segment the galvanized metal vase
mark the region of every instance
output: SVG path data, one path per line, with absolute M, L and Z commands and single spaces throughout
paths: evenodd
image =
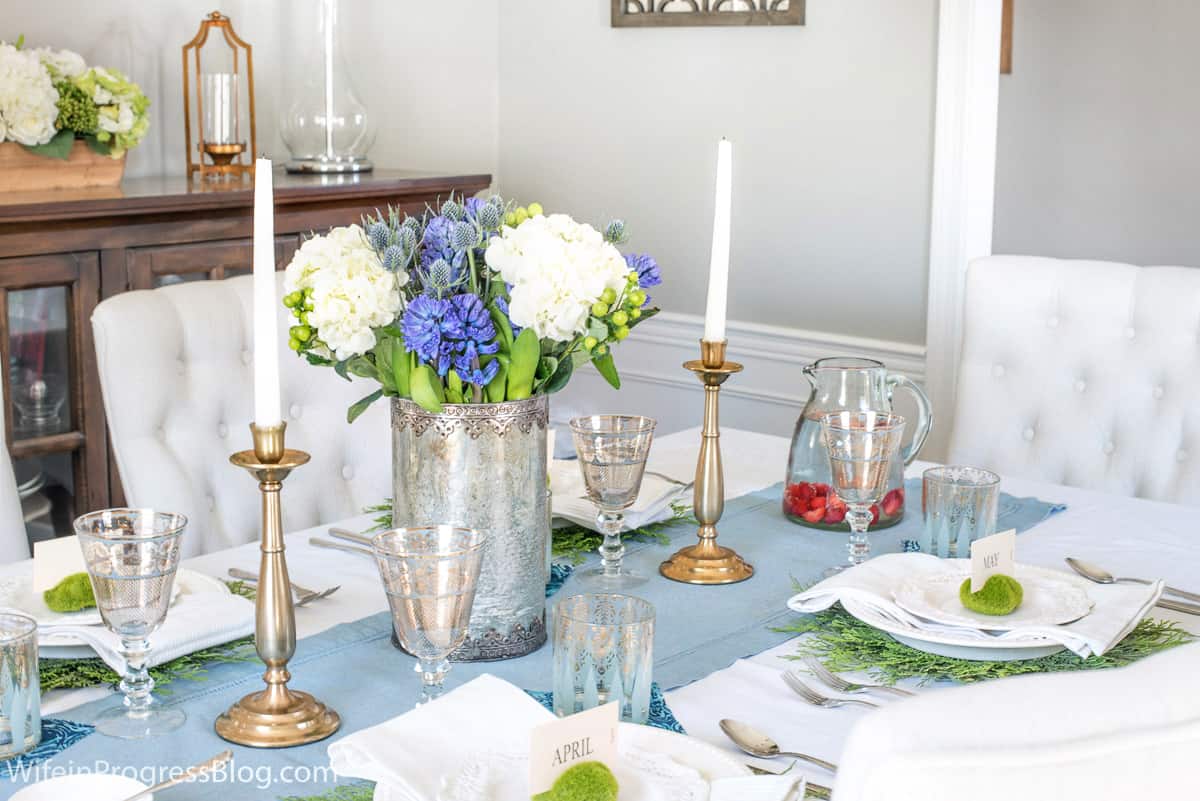
M 393 471 L 393 523 L 396 527 L 419 524 L 453 523 L 483 530 L 488 537 L 466 642 L 450 656 L 453 661 L 487 661 L 518 657 L 537 649 L 546 642 L 545 609 L 546 549 L 550 534 L 547 483 L 548 397 L 542 396 L 495 404 L 448 404 L 436 415 L 407 399 L 392 399 Z

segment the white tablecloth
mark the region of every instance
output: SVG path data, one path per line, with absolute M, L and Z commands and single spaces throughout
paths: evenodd
M 1197 555 L 1194 509 L 1005 477 L 1004 491 L 1068 504 L 1068 509 L 1020 536 L 1019 559 L 1061 569 L 1063 556 L 1073 555 L 1131 576 L 1160 577 L 1177 586 L 1200 589 L 1200 559 Z M 776 674 L 787 665 L 779 657 L 794 652 L 794 642 L 784 644 L 666 695 L 669 703 L 688 732 L 727 749 L 729 745 L 716 726 L 721 717 L 737 717 L 772 734 L 785 749 L 804 751 L 832 761 L 838 760 L 847 733 L 862 712 L 853 708 L 825 710 L 807 706 L 786 689 Z M 295 582 L 315 589 L 340 584 L 339 593 L 295 611 L 299 638 L 387 609 L 373 561 L 365 557 L 314 548 L 307 542 L 311 535 L 326 535 L 322 527 L 287 536 L 289 570 Z M 780 482 L 787 462 L 787 439 L 726 428 L 721 437 L 728 497 L 735 497 Z M 654 444 L 649 468 L 681 479 L 692 475 L 700 438 L 698 428 L 661 437 Z M 185 561 L 187 567 L 223 578 L 230 567 L 257 570 L 258 543 L 249 544 Z M 44 713 L 52 714 L 93 699 L 105 689 L 50 693 L 43 703 Z M 1177 620 L 1194 633 L 1200 633 L 1200 618 L 1159 610 L 1155 617 Z M 370 524 L 367 515 L 337 524 L 358 531 Z M 0 575 L 22 568 L 19 564 L 0 567 Z M 917 476 L 926 465 L 914 464 L 908 474 Z M 919 504 L 911 500 L 909 514 L 919 514 Z M 828 783 L 818 770 L 812 774 L 816 781 Z

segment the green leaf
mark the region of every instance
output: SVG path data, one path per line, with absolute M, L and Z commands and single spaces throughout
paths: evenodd
M 507 400 L 522 400 L 530 397 L 533 389 L 533 382 L 540 358 L 540 346 L 537 336 L 531 328 L 525 328 L 513 343 L 507 381 Z
M 25 38 L 23 33 L 18 36 L 15 45 L 15 49 L 19 50 L 23 49 Z
M 391 339 L 381 338 L 374 349 L 375 361 L 375 370 L 379 380 L 383 387 L 386 394 L 393 394 L 397 391 L 392 360 L 393 351 Z
M 310 351 L 305 351 L 302 354 L 309 364 L 315 366 L 333 366 L 335 363 L 331 360 Z
M 542 390 L 545 394 L 551 394 L 559 391 L 564 388 L 569 381 L 573 373 L 574 367 L 574 363 L 573 359 L 563 359 L 558 364 L 557 368 L 553 374 L 545 384 Z
M 498 339 L 503 350 L 507 351 L 511 350 L 514 338 L 510 323 L 494 302 L 488 306 L 488 310 L 498 334 Z
M 602 356 L 593 359 L 593 363 L 599 372 L 614 389 L 620 389 L 620 379 L 616 369 L 611 350 Z
M 48 142 L 38 145 L 23 147 L 28 151 L 37 155 L 62 160 L 68 159 L 74 142 L 74 135 L 73 131 L 63 129 L 57 132 Z
M 440 379 L 428 364 L 419 364 L 413 370 L 411 376 L 411 390 L 412 400 L 426 410 L 432 413 L 441 413 L 443 403 L 445 399 L 444 390 Z
M 543 355 L 539 361 L 535 375 L 537 386 L 543 384 L 556 372 L 559 362 L 558 358 L 551 356 Z
M 335 373 L 347 381 L 352 381 L 348 373 L 348 360 L 342 360 L 333 364 L 333 366 Z
M 347 364 L 350 373 L 356 376 L 365 378 L 378 380 L 378 372 L 374 364 L 364 356 L 360 355 L 349 360 Z
M 609 332 L 607 325 L 595 318 L 590 318 L 586 334 L 596 338 L 599 342 L 603 342 L 608 338 Z
M 451 403 L 463 403 L 463 382 L 455 370 L 451 369 L 447 375 L 445 392 L 447 400 Z
M 405 349 L 403 342 L 398 339 L 391 340 L 393 377 L 397 393 L 400 397 L 411 397 L 410 381 L 415 354 L 409 354 Z
M 375 391 L 356 402 L 350 406 L 347 412 L 347 422 L 352 423 L 374 402 L 383 396 L 383 389 Z
M 493 379 L 485 388 L 485 393 L 489 402 L 494 403 L 499 403 L 504 401 L 506 392 L 508 369 L 506 360 L 500 360 L 499 370 Z
M 83 137 L 85 141 L 92 151 L 105 156 L 111 156 L 112 145 L 112 141 L 106 142 L 100 141 L 94 134 L 90 134 Z
M 393 325 L 389 325 L 381 328 L 380 330 L 382 334 L 388 337 L 403 341 L 404 337 L 403 333 L 400 329 Z

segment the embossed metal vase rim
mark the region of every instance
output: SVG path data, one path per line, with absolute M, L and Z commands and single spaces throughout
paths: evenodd
M 502 437 L 514 426 L 523 433 L 528 433 L 534 426 L 543 430 L 549 427 L 549 404 L 547 395 L 539 395 L 526 399 L 495 403 L 461 404 L 444 404 L 441 412 L 430 412 L 410 399 L 392 398 L 392 425 L 394 430 L 411 429 L 418 438 L 431 428 L 444 439 L 457 430 L 464 430 L 472 439 L 476 439 L 486 431 Z
M 411 399 L 396 397 L 391 399 L 394 407 L 404 407 L 406 411 L 412 414 L 428 417 L 492 417 L 499 411 L 505 411 L 510 413 L 533 412 L 537 410 L 544 404 L 548 404 L 549 395 L 534 395 L 527 399 L 480 403 L 442 403 L 442 412 L 430 412 Z

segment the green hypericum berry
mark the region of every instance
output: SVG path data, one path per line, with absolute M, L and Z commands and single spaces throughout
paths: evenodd
M 283 304 L 285 307 L 292 308 L 296 307 L 301 301 L 300 293 L 296 292 L 287 293 L 283 298 Z
M 602 291 L 601 299 L 603 302 L 610 305 L 616 301 L 617 297 L 615 290 L 611 288 L 607 288 Z
M 634 308 L 629 310 L 629 315 L 631 319 L 638 319 L 642 314 L 641 308 Z
M 530 216 L 528 210 L 524 207 L 520 207 L 515 210 L 516 224 L 517 226 L 529 219 Z
M 646 302 L 646 293 L 640 289 L 635 289 L 629 295 L 629 302 L 636 307 L 640 307 Z
M 312 328 L 306 325 L 292 326 L 289 331 L 290 335 L 302 342 L 306 342 L 312 337 Z
M 619 325 L 612 332 L 613 337 L 618 341 L 623 340 L 628 337 L 630 330 L 627 325 Z
M 618 311 L 612 314 L 611 321 L 618 326 L 625 326 L 629 319 L 628 313 L 624 311 Z
M 596 347 L 598 343 L 598 339 L 593 336 L 588 336 L 583 340 L 583 345 L 584 349 L 588 351 L 592 351 Z
M 517 216 L 515 211 L 510 211 L 505 214 L 504 221 L 507 226 L 511 227 L 515 227 L 518 223 Z
M 288 343 L 289 347 L 293 350 L 299 352 L 302 347 L 302 343 L 298 339 L 294 337 L 290 337 Z
M 592 304 L 591 311 L 592 315 L 596 317 L 603 317 L 608 313 L 609 307 L 606 303 L 598 301 Z
M 592 351 L 593 355 L 597 357 L 601 357 L 605 355 L 608 351 L 607 345 L 603 344 L 598 344 Z
M 528 204 L 527 211 L 531 217 L 540 215 L 544 213 L 543 207 L 540 203 L 535 202 Z
M 59 99 L 57 104 L 58 114 L 55 124 L 58 130 L 70 130 L 80 135 L 93 134 L 97 132 L 99 115 L 98 108 L 86 91 L 67 80 L 54 84 L 59 94 Z

